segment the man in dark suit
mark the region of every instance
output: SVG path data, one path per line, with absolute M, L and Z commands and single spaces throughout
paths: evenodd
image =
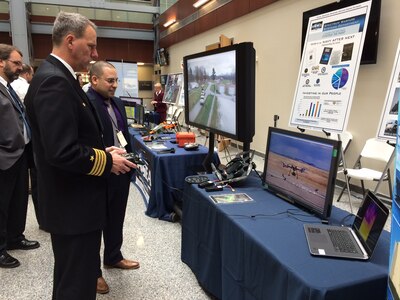
M 89 87 L 87 94 L 97 111 L 103 126 L 104 142 L 106 147 L 116 146 L 117 147 L 125 148 L 127 152 L 132 152 L 126 114 L 124 106 L 121 100 L 114 96 L 118 85 L 117 71 L 113 65 L 104 61 L 98 61 L 91 66 L 90 73 L 90 79 L 91 87 Z M 104 247 L 104 251 L 103 262 L 106 267 L 113 267 L 123 269 L 135 269 L 139 268 L 139 263 L 135 261 L 129 260 L 124 258 L 121 252 L 121 248 L 123 241 L 123 226 L 125 215 L 129 190 L 131 174 L 127 173 L 117 176 L 112 174 L 108 179 L 108 210 L 106 226 L 103 231 Z M 100 268 L 97 288 L 97 292 L 103 294 L 109 292 L 109 287 L 104 279 Z
M 30 131 L 30 127 L 25 114 L 25 108 L 15 91 L 11 87 L 10 83 L 17 78 L 22 69 L 22 53 L 17 48 L 10 45 L 0 44 L 0 161 L 0 268 L 11 268 L 18 267 L 20 264 L 18 260 L 8 254 L 7 250 L 20 249 L 26 250 L 31 249 L 38 248 L 40 244 L 36 241 L 30 241 L 26 239 L 23 233 L 25 229 L 28 199 L 28 160 L 31 136 Z
M 25 99 L 28 115 L 32 128 L 34 153 L 38 177 L 39 208 L 41 215 L 41 224 L 44 230 L 50 232 L 54 257 L 53 300 L 75 299 L 90 300 L 96 298 L 96 288 L 99 264 L 99 255 L 101 239 L 101 231 L 104 227 L 106 219 L 107 191 L 107 179 L 111 172 L 115 174 L 127 173 L 136 166 L 120 155 L 126 151 L 112 147 L 106 149 L 102 137 L 102 126 L 95 109 L 80 86 L 75 76 L 75 71 L 84 70 L 90 62 L 98 57 L 96 47 L 96 26 L 84 16 L 76 13 L 59 12 L 54 23 L 52 36 L 53 48 L 52 52 L 40 66 L 33 79 Z
M 154 85 L 154 94 L 153 101 L 150 103 L 154 105 L 154 111 L 158 114 L 159 118 L 159 120 L 154 122 L 157 123 L 161 123 L 165 121 L 166 120 L 167 110 L 167 104 L 163 102 L 164 95 L 164 91 L 162 90 L 162 86 L 159 82 Z

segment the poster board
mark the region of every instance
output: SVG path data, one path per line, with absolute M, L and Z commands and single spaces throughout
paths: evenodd
M 123 96 L 134 97 L 138 97 L 138 68 L 136 63 L 120 61 L 111 61 L 107 61 L 112 64 L 116 68 L 117 72 L 117 76 L 119 80 L 118 86 L 114 95 L 118 97 Z
M 164 94 L 163 102 L 165 102 L 170 104 L 174 104 L 178 103 L 180 93 L 183 87 L 183 74 L 181 73 L 177 73 L 173 74 L 168 74 L 168 76 L 165 87 Z
M 355 88 L 371 5 L 371 0 L 310 18 L 296 87 L 289 125 L 293 127 L 304 127 L 316 130 L 326 130 L 336 132 L 342 132 L 346 129 Z
M 395 59 L 390 81 L 387 92 L 385 104 L 382 113 L 379 128 L 377 133 L 377 137 L 381 139 L 391 140 L 395 143 L 398 124 L 398 108 L 400 97 L 400 39 L 399 41 Z

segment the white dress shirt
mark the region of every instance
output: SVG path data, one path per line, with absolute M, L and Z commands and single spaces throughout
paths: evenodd
M 22 101 L 24 101 L 24 99 L 29 87 L 29 84 L 26 79 L 22 77 L 18 77 L 18 79 L 17 79 L 12 82 L 11 83 L 12 88 L 13 88 L 21 100 Z

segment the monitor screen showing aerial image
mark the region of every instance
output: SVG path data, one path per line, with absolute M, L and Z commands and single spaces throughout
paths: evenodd
M 326 200 L 329 181 L 329 176 L 332 165 L 332 157 L 334 149 L 332 145 L 303 138 L 299 138 L 288 134 L 272 133 L 267 151 L 268 151 L 268 156 L 264 172 L 265 176 L 265 183 L 279 189 L 282 194 L 296 199 L 296 202 L 304 204 L 320 213 L 323 212 L 327 199 Z
M 236 50 L 221 53 L 209 55 L 187 60 L 188 87 L 189 121 L 205 127 L 234 135 L 236 134 Z

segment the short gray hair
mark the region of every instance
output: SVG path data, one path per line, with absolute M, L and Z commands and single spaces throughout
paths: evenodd
M 77 39 L 82 37 L 87 27 L 90 26 L 96 30 L 97 26 L 91 21 L 86 17 L 78 13 L 72 13 L 60 11 L 55 20 L 52 33 L 52 41 L 54 46 L 59 46 L 65 36 L 71 33 L 75 35 Z

